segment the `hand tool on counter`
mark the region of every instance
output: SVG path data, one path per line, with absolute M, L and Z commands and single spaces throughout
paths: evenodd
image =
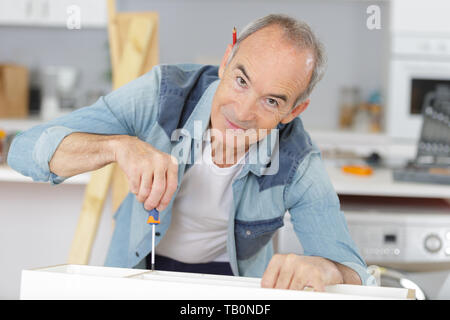
M 149 217 L 148 218 L 147 223 L 152 225 L 152 242 L 151 261 L 151 270 L 154 271 L 155 269 L 155 226 L 160 223 L 159 214 L 159 213 L 156 209 L 152 209 L 149 213 Z
M 356 175 L 364 176 L 368 176 L 372 174 L 373 173 L 373 169 L 369 166 L 365 165 L 346 165 L 341 168 L 343 172 Z

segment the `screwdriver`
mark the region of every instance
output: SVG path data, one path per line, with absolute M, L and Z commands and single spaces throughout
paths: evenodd
M 155 226 L 160 223 L 159 214 L 159 213 L 156 209 L 152 209 L 149 213 L 147 223 L 152 225 L 152 242 L 151 261 L 151 270 L 154 271 L 155 269 Z

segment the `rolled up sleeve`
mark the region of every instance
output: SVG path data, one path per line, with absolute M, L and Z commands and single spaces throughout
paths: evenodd
M 36 143 L 34 147 L 32 157 L 35 162 L 42 173 L 44 181 L 49 181 L 53 184 L 58 184 L 65 180 L 65 178 L 58 176 L 50 171 L 49 167 L 49 163 L 54 153 L 61 142 L 66 136 L 76 131 L 68 127 L 58 126 L 48 128 L 41 134 Z
M 111 111 L 102 98 L 101 98 L 91 106 L 82 108 L 69 114 L 55 119 L 45 124 L 39 125 L 32 128 L 19 134 L 14 138 L 8 153 L 8 157 L 7 162 L 10 167 L 26 176 L 31 177 L 34 181 L 49 182 L 53 184 L 57 184 L 62 182 L 67 178 L 56 175 L 49 170 L 49 163 L 59 145 L 65 137 L 75 132 L 82 132 L 100 134 L 129 134 L 116 118 L 112 115 Z
M 62 140 L 67 136 L 75 132 L 109 135 L 128 135 L 142 137 L 157 119 L 157 101 L 159 93 L 160 71 L 156 66 L 148 73 L 112 92 L 104 97 L 100 97 L 93 105 L 81 108 L 71 113 L 34 127 L 17 135 L 13 140 L 9 150 L 7 162 L 10 167 L 26 176 L 30 177 L 35 181 L 49 182 L 53 184 L 61 183 L 66 179 L 51 172 L 49 168 L 49 163 Z

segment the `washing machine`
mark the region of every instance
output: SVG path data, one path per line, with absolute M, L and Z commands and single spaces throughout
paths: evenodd
M 450 299 L 450 201 L 443 199 L 381 197 L 340 196 L 341 208 L 345 216 L 350 234 L 371 272 L 378 280 L 379 285 L 384 286 L 414 288 L 418 299 Z M 284 225 L 276 234 L 274 240 L 274 250 L 278 253 L 291 253 L 303 254 L 303 249 L 295 233 L 288 212 L 284 220 Z

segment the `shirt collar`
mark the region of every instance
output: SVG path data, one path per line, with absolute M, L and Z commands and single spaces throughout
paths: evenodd
M 196 106 L 192 112 L 185 125 L 183 129 L 186 130 L 186 134 L 188 133 L 192 139 L 201 140 L 203 135 L 209 124 L 211 113 L 213 99 L 218 86 L 220 82 L 220 78 L 210 84 L 201 97 Z

